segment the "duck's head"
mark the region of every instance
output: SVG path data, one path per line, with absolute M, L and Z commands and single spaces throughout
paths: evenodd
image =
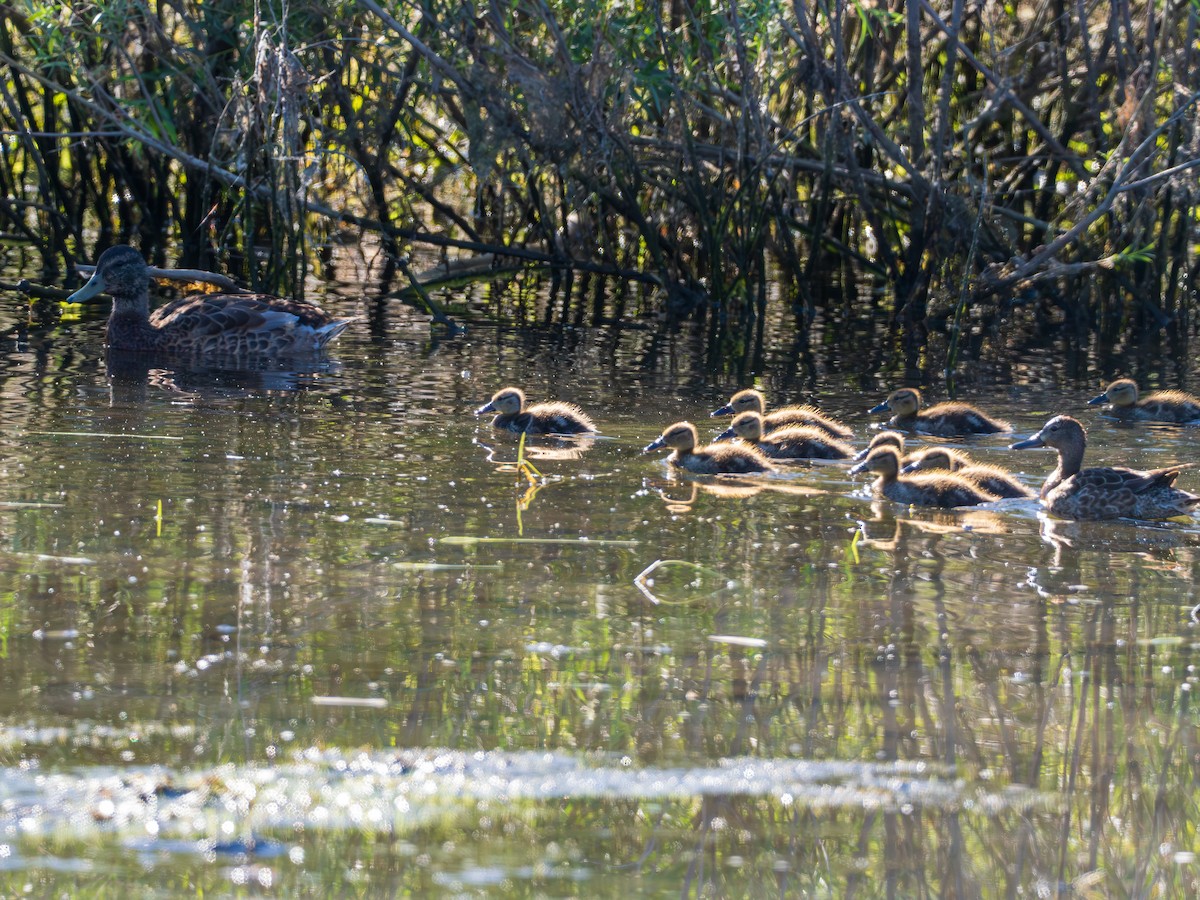
M 1119 379 L 1110 383 L 1104 392 L 1088 401 L 1088 405 L 1099 405 L 1107 402 L 1116 407 L 1123 407 L 1132 406 L 1138 400 L 1138 388 L 1136 382 L 1131 379 Z
M 1040 431 L 1026 439 L 1010 445 L 1010 449 L 1027 449 L 1048 447 L 1058 450 L 1069 448 L 1083 448 L 1086 444 L 1086 432 L 1081 423 L 1072 417 L 1063 415 L 1052 418 L 1044 425 Z
M 762 439 L 763 427 L 763 420 L 760 413 L 751 411 L 738 414 L 733 420 L 729 428 L 717 436 L 716 440 L 726 440 L 736 437 L 752 442 L 757 442 Z
M 128 245 L 118 245 L 105 250 L 97 262 L 94 274 L 83 286 L 68 297 L 66 302 L 75 303 L 87 302 L 103 292 L 113 297 L 115 307 L 129 306 L 146 306 L 149 281 L 146 262 L 138 251 Z
M 678 422 L 665 429 L 660 437 L 645 447 L 642 453 L 647 453 L 665 447 L 686 453 L 694 448 L 699 440 L 695 427 L 690 422 Z
M 905 445 L 905 438 L 901 433 L 893 431 L 883 431 L 873 437 L 867 448 L 860 451 L 854 458 L 857 463 L 866 459 L 870 452 L 879 447 L 891 447 L 901 454 Z
M 934 447 L 911 458 L 909 462 L 903 466 L 900 473 L 905 474 L 928 470 L 948 470 L 952 471 L 957 467 L 955 458 L 946 448 Z
M 507 387 L 494 394 L 490 401 L 477 409 L 475 415 L 482 415 L 490 412 L 494 412 L 504 415 L 515 415 L 521 412 L 525 404 L 525 396 L 520 389 L 513 387 Z
M 765 400 L 762 392 L 752 389 L 745 389 L 734 394 L 731 398 L 729 403 L 712 412 L 710 416 L 736 415 L 746 412 L 756 412 L 761 415 L 765 408 Z
M 919 410 L 921 403 L 921 394 L 916 388 L 902 388 L 891 393 L 885 401 L 872 408 L 869 412 L 875 414 L 890 411 L 897 416 L 903 417 L 913 415 Z
M 851 468 L 848 473 L 852 475 L 866 471 L 875 472 L 880 474 L 894 476 L 898 474 L 900 467 L 900 458 L 895 448 L 890 446 L 880 446 L 870 452 L 864 460 Z

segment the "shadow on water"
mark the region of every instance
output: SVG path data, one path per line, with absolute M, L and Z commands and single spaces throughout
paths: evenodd
M 1019 501 L 967 512 L 924 512 L 877 501 L 839 465 L 801 466 L 755 481 L 681 478 L 639 450 L 670 421 L 704 418 L 744 382 L 708 371 L 700 337 L 657 330 L 475 330 L 446 340 L 352 329 L 319 366 L 253 370 L 102 356 L 97 321 L 7 349 L 0 384 L 0 765 L 0 885 L 48 893 L 184 884 L 189 892 L 443 893 L 978 896 L 1077 892 L 1185 895 L 1193 885 L 1195 620 L 1196 524 L 1058 523 Z M 1085 407 L 1095 379 L 1070 373 L 1044 356 L 985 360 L 963 390 L 1032 434 L 1050 411 L 1078 411 L 1090 428 L 1089 460 L 1146 466 L 1193 459 L 1192 431 L 1115 427 Z M 763 387 L 775 404 L 815 401 L 854 427 L 861 448 L 880 423 L 865 412 L 895 373 L 865 370 L 852 349 L 835 349 L 811 366 L 787 366 L 792 341 L 766 329 Z M 517 382 L 533 398 L 577 401 L 601 424 L 598 439 L 517 442 L 470 415 L 500 386 Z M 1009 453 L 1006 439 L 972 441 L 970 452 L 1038 484 L 1053 463 L 1049 455 Z

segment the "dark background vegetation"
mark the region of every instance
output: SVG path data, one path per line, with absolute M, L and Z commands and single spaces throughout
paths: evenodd
M 1197 297 L 1200 2 L 888 3 L 671 0 L 656 4 L 538 0 L 471 4 L 459 0 L 257 3 L 240 0 L 106 0 L 98 3 L 4 3 L 0 43 L 0 229 L 41 249 L 46 282 L 113 242 L 132 242 L 163 263 L 169 246 L 182 264 L 228 270 L 259 288 L 300 294 L 304 276 L 342 241 L 377 247 L 388 262 L 384 276 L 403 275 L 414 249 L 472 257 L 501 250 L 498 262 L 621 277 L 637 288 L 608 315 L 703 319 L 716 332 L 759 329 L 770 304 L 782 303 L 801 330 L 823 306 L 855 303 L 864 281 L 884 287 L 896 333 L 919 347 L 933 328 L 949 335 L 951 358 L 964 317 L 991 327 L 1016 305 L 1086 332 L 1187 334 Z

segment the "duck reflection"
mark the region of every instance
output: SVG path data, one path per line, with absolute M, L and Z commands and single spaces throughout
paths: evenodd
M 1040 535 L 1043 541 L 1053 549 L 1055 566 L 1068 566 L 1071 562 L 1070 557 L 1083 553 L 1132 553 L 1143 554 L 1152 559 L 1170 560 L 1177 549 L 1197 546 L 1198 535 L 1169 523 L 1153 524 L 1142 522 L 1082 521 L 1057 519 L 1047 514 L 1040 514 Z
M 826 491 L 799 483 L 780 481 L 763 482 L 690 476 L 672 469 L 666 478 L 643 478 L 643 488 L 658 495 L 667 505 L 668 511 L 676 514 L 690 512 L 702 494 L 727 500 L 748 499 L 764 492 L 780 493 L 800 497 L 809 497 L 829 494 Z
M 560 460 L 567 461 L 581 459 L 595 445 L 596 439 L 591 435 L 578 435 L 538 436 L 534 438 L 522 434 L 498 430 L 490 443 L 475 439 L 475 443 L 487 451 L 486 461 L 498 467 L 501 472 L 519 467 L 522 460 Z
M 895 553 L 902 546 L 902 538 L 910 537 L 912 533 L 931 535 L 959 534 L 965 532 L 984 534 L 1006 534 L 1012 531 L 1011 525 L 997 512 L 990 510 L 968 509 L 957 512 L 952 512 L 935 509 L 922 509 L 918 515 L 896 515 L 894 504 L 877 500 L 871 503 L 871 519 L 859 520 L 860 544 Z
M 187 399 L 215 396 L 226 398 L 273 393 L 293 393 L 318 387 L 320 378 L 334 372 L 339 367 L 331 360 L 285 361 L 234 359 L 202 361 L 170 354 L 110 350 L 106 351 L 105 362 L 112 404 L 137 403 L 147 400 L 153 391 L 171 393 Z

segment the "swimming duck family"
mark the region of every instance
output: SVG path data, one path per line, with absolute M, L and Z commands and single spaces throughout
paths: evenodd
M 942 470 L 952 472 L 977 484 L 987 491 L 1003 499 L 1032 498 L 1036 494 L 1022 483 L 1011 473 L 999 466 L 978 462 L 962 451 L 945 447 L 934 447 L 916 453 L 905 459 L 901 474 Z
M 927 472 L 904 476 L 900 476 L 900 456 L 892 446 L 881 446 L 872 451 L 865 460 L 850 468 L 850 475 L 866 471 L 877 473 L 878 477 L 872 488 L 875 494 L 897 502 L 913 505 L 948 508 L 977 505 L 999 499 L 975 483 L 956 474 Z
M 848 459 L 854 455 L 853 448 L 820 429 L 809 426 L 786 426 L 764 434 L 764 421 L 761 413 L 750 411 L 736 415 L 729 428 L 714 439 L 720 441 L 737 437 L 758 450 L 766 456 L 774 460 L 797 459 L 823 459 L 827 460 Z
M 1011 445 L 1013 449 L 1049 447 L 1058 452 L 1058 465 L 1047 478 L 1041 490 L 1041 496 L 1046 507 L 1052 514 L 1065 518 L 1090 520 L 1119 518 L 1158 519 L 1190 514 L 1200 501 L 1200 497 L 1173 486 L 1182 466 L 1143 471 L 1120 467 L 1082 467 L 1086 444 L 1086 432 L 1081 423 L 1069 416 L 1061 415 L 1050 419 L 1035 435 Z
M 710 416 L 738 415 L 745 412 L 755 412 L 763 417 L 763 430 L 768 433 L 779 428 L 793 426 L 804 426 L 817 428 L 836 438 L 843 439 L 850 438 L 854 434 L 849 427 L 811 406 L 788 406 L 766 413 L 766 402 L 763 393 L 754 389 L 746 389 L 736 392 L 727 404 L 713 411 Z
M 919 390 L 912 388 L 902 388 L 891 393 L 886 400 L 871 409 L 869 413 L 876 414 L 889 411 L 893 413 L 888 422 L 889 427 L 908 430 L 936 436 L 980 435 L 1012 431 L 1012 426 L 1007 422 L 990 416 L 971 405 L 959 402 L 943 402 L 922 410 L 922 397 Z
M 490 400 L 475 411 L 476 416 L 496 412 L 491 424 L 498 429 L 533 435 L 554 434 L 582 434 L 595 433 L 597 429 L 590 417 L 574 404 L 556 401 L 527 405 L 524 391 L 515 387 L 505 387 L 494 394 Z
M 68 302 L 85 302 L 104 292 L 112 298 L 112 309 L 107 326 L 107 344 L 113 350 L 161 352 L 175 354 L 218 354 L 234 356 L 290 357 L 317 354 L 355 319 L 332 316 L 319 307 L 306 302 L 252 293 L 197 294 L 177 299 L 149 312 L 149 272 L 143 256 L 131 246 L 119 245 L 107 249 L 99 258 L 93 276 L 78 290 L 67 298 Z
M 1154 421 L 1181 424 L 1200 422 L 1200 399 L 1188 393 L 1173 390 L 1154 392 L 1139 398 L 1138 385 L 1131 379 L 1119 379 L 1110 383 L 1104 392 L 1088 401 L 1088 405 L 1110 404 L 1110 410 L 1115 417 L 1135 421 Z
M 1048 446 L 1058 451 L 1058 465 L 1045 481 L 1039 495 L 1048 511 L 1057 516 L 1075 519 L 1157 519 L 1189 514 L 1200 505 L 1200 496 L 1173 486 L 1184 465 L 1143 472 L 1123 467 L 1082 467 L 1087 433 L 1076 419 L 1063 415 L 1052 418 L 1034 436 L 1011 445 L 1012 450 Z M 980 463 L 955 447 L 927 447 L 901 461 L 906 442 L 902 432 L 886 431 L 876 435 L 849 473 L 872 472 L 877 476 L 872 489 L 876 495 L 905 504 L 947 508 L 972 506 L 1004 498 L 1032 498 L 1034 492 L 1002 467 Z M 737 414 L 730 427 L 710 445 L 701 446 L 696 427 L 686 420 L 675 423 L 644 448 L 643 453 L 669 447 L 669 465 L 697 475 L 769 473 L 775 471 L 772 459 L 849 459 L 853 448 L 812 426 L 787 426 L 767 431 L 767 416 L 752 410 Z M 593 421 L 574 404 L 555 402 L 528 405 L 521 389 L 507 386 L 475 413 L 495 412 L 494 427 L 529 434 L 583 434 L 597 431 Z M 971 416 L 983 414 L 964 404 L 940 404 L 925 412 L 980 426 Z M 919 394 L 911 407 L 903 399 L 895 404 L 898 414 L 919 412 Z M 991 426 L 1008 426 L 988 417 Z
M 667 461 L 673 466 L 695 474 L 707 475 L 726 474 L 750 474 L 774 471 L 773 465 L 762 453 L 747 444 L 719 443 L 698 447 L 698 435 L 695 427 L 690 422 L 682 421 L 667 427 L 658 438 L 643 449 L 644 454 L 665 447 L 673 449 Z

